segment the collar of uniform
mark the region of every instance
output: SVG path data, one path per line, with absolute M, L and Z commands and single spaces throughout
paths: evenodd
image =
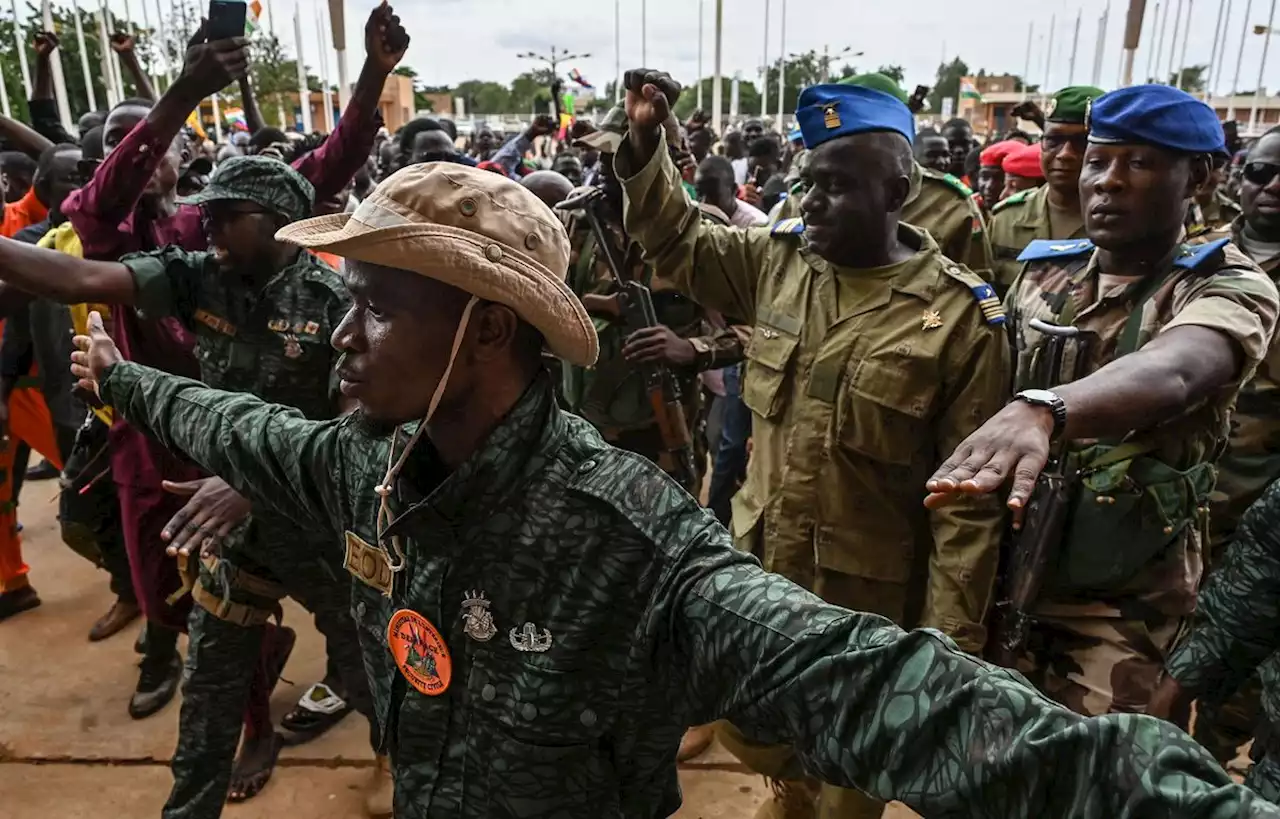
M 936 243 L 928 232 L 901 221 L 898 228 L 898 239 L 915 252 L 912 257 L 900 263 L 874 268 L 850 268 L 837 265 L 820 256 L 806 245 L 801 248 L 801 255 L 814 270 L 838 275 L 842 273 L 865 277 L 884 277 L 891 289 L 917 296 L 927 301 L 932 301 L 936 290 L 940 266 L 936 265 L 930 270 L 930 263 L 936 260 L 940 252 Z M 887 304 L 889 294 L 886 289 L 883 300 Z
M 1018 218 L 1015 223 L 1016 227 L 1036 230 L 1043 222 L 1047 229 L 1047 217 L 1048 209 L 1047 198 L 1048 188 L 1047 184 L 1037 188 L 1027 196 L 1023 206 L 1019 210 Z
M 537 377 L 505 418 L 493 431 L 478 450 L 457 469 L 442 479 L 444 468 L 436 450 L 424 435 L 407 462 L 396 488 L 399 499 L 410 507 L 392 521 L 383 536 L 401 534 L 414 521 L 428 515 L 448 524 L 457 524 L 485 509 L 493 508 L 520 486 L 525 476 L 544 465 L 548 454 L 566 434 L 567 422 L 555 403 L 550 379 L 545 374 Z

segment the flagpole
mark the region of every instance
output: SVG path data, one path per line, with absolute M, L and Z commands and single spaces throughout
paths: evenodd
M 1263 51 L 1259 66 L 1258 79 L 1254 92 L 1249 124 L 1249 134 L 1252 135 L 1257 124 L 1257 116 L 1259 103 L 1263 88 L 1264 75 L 1272 33 L 1271 32 L 1274 21 L 1276 6 L 1276 0 L 1271 1 L 1267 25 L 1264 37 Z
M 160 75 L 156 70 L 156 63 L 155 52 L 152 47 L 151 37 L 152 29 L 149 18 L 148 6 L 146 0 L 141 0 L 142 15 L 144 22 L 144 28 L 147 33 L 148 42 L 147 45 L 147 52 L 149 56 L 148 63 L 148 72 L 152 79 L 153 85 L 158 91 L 161 87 L 159 79 Z M 135 42 L 135 47 L 140 47 L 140 43 Z
M 310 101 L 310 93 L 307 82 L 300 15 L 298 5 L 295 3 L 294 28 L 296 53 L 296 63 L 298 76 L 301 122 L 303 133 L 308 134 L 313 132 Z
M 1183 37 L 1183 46 L 1179 63 L 1179 68 L 1177 74 L 1176 87 L 1181 89 L 1186 65 L 1186 58 L 1192 15 L 1194 4 L 1194 0 L 1188 0 L 1186 26 Z
M 318 58 L 322 83 L 323 120 L 327 133 L 331 133 L 333 129 L 331 88 L 330 77 L 328 71 L 328 57 L 326 51 L 324 32 L 321 18 L 318 14 L 315 20 L 316 24 L 318 47 Z
M 170 58 L 167 49 L 168 42 L 164 18 L 160 4 L 160 0 L 155 0 L 157 15 L 157 32 L 159 36 L 161 44 L 161 53 L 164 61 L 165 75 L 167 83 L 171 85 L 173 81 L 173 77 Z M 145 6 L 145 0 L 143 2 Z
M 1069 64 L 1068 79 L 1068 85 L 1072 84 L 1075 80 L 1074 73 L 1075 72 L 1082 11 L 1078 9 L 1077 18 L 1074 29 L 1072 48 Z
M 84 37 L 78 0 L 72 0 L 72 4 L 75 32 L 79 51 L 81 67 L 86 89 L 88 105 L 90 111 L 98 110 Z
M 1225 47 L 1226 34 L 1230 21 L 1230 12 L 1232 0 L 1226 0 L 1226 2 L 1220 5 L 1213 43 L 1205 88 L 1204 98 L 1207 102 L 1212 96 L 1215 83 L 1220 80 L 1220 68 L 1218 64 L 1222 57 L 1222 51 Z
M 698 110 L 704 110 L 703 85 L 702 78 L 703 66 L 704 20 L 704 12 L 705 0 L 698 0 L 698 38 L 697 97 L 696 106 Z M 621 72 L 619 64 L 618 73 L 618 85 L 621 85 Z M 618 14 L 615 10 L 615 27 L 617 26 Z M 615 43 L 617 38 L 615 29 Z
M 1041 94 L 1042 96 L 1052 93 L 1052 89 L 1050 85 L 1051 71 L 1051 64 L 1053 48 L 1054 34 L 1056 26 L 1056 14 L 1051 15 L 1051 24 L 1045 50 L 1046 57 L 1045 64 L 1044 82 Z
M 1155 64 L 1153 67 L 1153 73 L 1147 78 L 1152 82 L 1159 82 L 1159 75 L 1163 54 L 1163 48 L 1167 31 L 1168 16 L 1170 7 L 1173 3 L 1173 0 L 1165 0 L 1164 5 L 1164 12 L 1160 22 L 1158 44 L 1155 56 Z
M 107 34 L 107 28 L 103 9 L 100 5 L 95 14 L 97 21 L 100 42 L 104 44 L 100 51 L 100 59 L 103 84 L 107 99 L 107 107 L 112 108 L 120 102 L 111 74 L 111 67 L 109 59 L 109 46 L 105 45 L 108 41 Z
M 50 56 L 50 60 L 56 101 L 60 118 L 64 128 L 69 131 L 75 126 L 71 118 L 61 60 L 61 48 L 56 48 Z M 43 0 L 43 23 L 46 31 L 53 31 L 52 10 L 49 0 Z
M 104 58 L 106 71 L 105 81 L 111 85 L 113 90 L 115 101 L 110 104 L 114 106 L 124 98 L 118 59 L 118 55 L 109 46 L 112 25 L 110 17 L 110 11 L 105 0 L 100 0 L 100 16 L 102 27 L 102 50 Z
M 768 59 L 769 27 L 769 0 L 765 0 L 764 7 L 764 42 L 762 62 L 763 64 L 763 77 L 761 95 L 761 119 L 767 119 L 768 115 Z
M 1026 54 L 1023 77 L 1022 78 L 1022 96 L 1021 101 L 1025 102 L 1028 96 L 1028 89 L 1029 76 L 1031 68 L 1031 58 L 1034 30 L 1034 21 L 1029 23 Z
M 24 91 L 27 98 L 31 99 L 32 89 L 29 67 L 27 59 L 24 38 L 23 27 L 18 16 L 16 0 L 11 0 L 11 6 L 14 17 L 14 29 L 15 47 L 18 55 Z
M 1108 2 L 1100 19 L 1091 83 L 1095 86 L 1100 86 L 1103 67 L 1106 35 L 1109 19 L 1109 2 Z
M 723 0 L 715 0 L 715 25 L 714 34 L 715 38 L 712 98 L 712 129 L 715 134 L 722 134 L 721 125 L 723 96 L 722 81 L 722 40 Z
M 215 91 L 211 96 L 212 111 L 214 127 L 215 143 L 222 143 L 222 138 L 221 116 L 219 104 L 219 95 Z
M 340 110 L 345 110 L 350 101 L 351 93 L 348 84 L 346 60 L 345 17 L 343 0 L 328 0 L 328 22 L 336 55 L 339 92 L 339 102 Z
M 778 94 L 778 130 L 780 134 L 785 134 L 785 77 L 787 53 L 786 44 L 787 0 L 781 0 L 780 40 Z
M 1175 54 L 1177 48 L 1178 36 L 1180 30 L 1182 7 L 1183 5 L 1182 0 L 1178 0 L 1175 15 L 1173 34 L 1170 43 L 1169 59 L 1166 73 L 1169 78 L 1168 84 L 1174 81 L 1175 74 L 1174 70 Z
M 1149 50 L 1145 80 L 1153 79 L 1158 52 L 1162 45 L 1162 41 L 1157 45 L 1157 37 L 1162 37 L 1162 33 L 1158 34 L 1160 32 L 1161 0 L 1157 0 L 1155 6 L 1154 13 L 1152 18 L 1153 22 L 1152 28 L 1150 33 L 1152 38 L 1152 45 L 1156 47 Z
M 1246 7 L 1242 26 L 1236 65 L 1228 104 L 1227 121 L 1233 120 L 1235 116 L 1235 110 L 1234 103 L 1239 84 L 1242 61 L 1247 33 L 1249 31 L 1252 0 L 1246 0 Z

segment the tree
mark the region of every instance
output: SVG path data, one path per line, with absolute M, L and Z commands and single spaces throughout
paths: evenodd
M 1182 69 L 1181 89 L 1190 93 L 1201 93 L 1205 90 L 1207 65 L 1191 65 Z M 1178 81 L 1178 72 L 1173 72 L 1168 79 L 1168 85 L 1176 85 Z
M 741 116 L 756 116 L 760 110 L 760 93 L 754 83 L 742 80 L 739 84 L 739 112 Z M 680 121 L 686 120 L 697 107 L 697 86 L 684 89 L 673 111 Z M 702 79 L 703 109 L 710 113 L 713 112 L 714 88 L 714 77 Z M 732 98 L 732 79 L 722 78 L 722 95 L 721 114 L 724 118 L 730 115 Z
M 396 75 L 405 76 L 415 80 L 418 76 L 418 72 L 410 66 L 406 65 L 399 65 L 391 72 Z
M 822 56 L 815 51 L 804 53 L 786 61 L 782 106 L 784 111 L 792 112 L 796 109 L 800 91 L 805 87 L 817 84 L 821 81 L 822 67 Z M 767 71 L 766 78 L 770 94 L 770 107 L 775 108 L 778 102 L 777 95 L 779 72 L 781 61 L 776 61 Z
M 509 103 L 511 112 L 522 114 L 526 112 L 532 114 L 547 111 L 552 97 L 550 88 L 555 77 L 548 67 L 522 73 L 511 81 Z
M 473 79 L 462 82 L 453 91 L 453 95 L 464 100 L 467 113 L 496 114 L 510 112 L 510 103 L 511 93 L 509 88 L 498 83 Z
M 969 68 L 965 62 L 959 58 L 955 58 L 950 63 L 938 65 L 935 83 L 928 98 L 931 111 L 940 114 L 943 109 L 943 99 L 956 99 L 959 94 L 960 78 L 970 74 Z
M 905 73 L 903 67 L 899 65 L 882 65 L 876 70 L 880 73 L 892 79 L 900 85 L 903 85 L 905 81 Z

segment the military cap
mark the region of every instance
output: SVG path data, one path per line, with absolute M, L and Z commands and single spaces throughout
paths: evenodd
M 859 86 L 874 89 L 894 96 L 905 105 L 909 98 L 904 89 L 895 81 L 883 73 L 875 72 L 857 75 L 840 80 L 838 84 Z
M 541 332 L 553 354 L 577 366 L 592 366 L 600 350 L 595 327 L 585 309 L 566 282 L 569 260 L 569 241 L 561 220 L 527 188 L 503 175 L 451 163 L 411 164 L 383 180 L 353 213 L 332 214 L 295 222 L 276 232 L 277 240 L 363 262 L 410 271 L 453 286 L 480 299 L 504 304 Z
M 1002 159 L 1002 168 L 1006 174 L 1027 178 L 1038 179 L 1044 178 L 1041 162 L 1041 143 L 1026 146 L 1015 143 L 1013 149 Z
M 581 146 L 595 149 L 603 153 L 616 154 L 627 132 L 629 124 L 625 109 L 622 105 L 616 105 L 608 112 L 595 131 L 585 135 L 577 140 L 575 144 Z
M 812 149 L 823 143 L 842 136 L 868 132 L 887 131 L 899 133 L 910 143 L 914 142 L 915 128 L 914 117 L 904 103 L 890 94 L 863 86 L 834 84 L 824 84 L 805 88 L 800 94 L 796 116 L 806 147 Z
M 1086 122 L 1089 128 L 1089 141 L 1102 144 L 1145 143 L 1173 151 L 1189 153 L 1225 153 L 1225 137 L 1221 123 L 1211 108 L 1184 91 L 1169 86 L 1152 84 L 1126 87 L 1105 94 L 1092 102 Z
M 1102 89 L 1091 86 L 1068 86 L 1055 93 L 1049 101 L 1045 116 L 1047 122 L 1070 124 L 1084 124 L 1090 101 L 1100 98 L 1105 93 Z
M 980 167 L 1002 168 L 1004 159 L 1011 151 L 1025 147 L 1022 143 L 1010 140 L 1005 140 L 988 146 L 980 152 Z
M 287 164 L 277 159 L 260 156 L 236 156 L 223 161 L 214 171 L 207 185 L 198 193 L 178 200 L 180 204 L 199 205 L 215 201 L 250 201 L 294 221 L 305 218 L 311 214 L 314 204 L 314 188 L 308 180 Z

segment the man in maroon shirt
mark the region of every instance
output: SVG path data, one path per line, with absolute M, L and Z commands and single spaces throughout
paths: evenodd
M 207 241 L 199 208 L 176 204 L 177 173 L 188 151 L 181 126 L 200 100 L 236 81 L 248 68 L 247 40 L 240 38 L 205 43 L 203 30 L 191 38 L 182 73 L 152 108 L 140 100 L 126 100 L 109 113 L 102 136 L 107 155 L 91 182 L 68 199 L 62 208 L 81 240 L 85 258 L 115 260 L 126 253 L 176 245 L 188 250 L 206 249 Z M 167 493 L 161 482 L 187 482 L 201 476 L 147 437 L 118 420 L 111 434 L 112 475 L 118 487 L 132 572 L 138 596 L 148 623 L 140 679 L 129 712 L 137 718 L 156 712 L 173 697 L 182 667 L 175 647 L 178 630 L 185 628 L 189 597 L 171 605 L 167 598 L 182 586 L 173 561 L 165 555 L 161 531 L 186 504 L 203 502 L 197 497 Z M 318 202 L 343 189 L 367 159 L 382 121 L 377 107 L 384 80 L 402 57 L 408 38 L 391 8 L 384 4 L 373 11 L 366 26 L 366 60 L 339 124 L 325 144 L 296 162 L 294 167 L 313 184 Z M 113 337 L 127 358 L 178 374 L 197 376 L 193 336 L 174 320 L 146 321 L 130 308 L 113 305 Z M 234 799 L 250 798 L 267 782 L 278 748 L 269 717 L 269 695 L 286 657 L 264 656 L 245 718 L 245 737 L 229 794 Z M 189 800 L 170 798 L 165 817 L 216 816 L 223 794 L 209 795 L 194 787 Z M 264 653 L 282 654 L 293 641 L 281 630 L 281 639 L 264 641 Z M 175 797 L 186 776 L 175 756 Z

